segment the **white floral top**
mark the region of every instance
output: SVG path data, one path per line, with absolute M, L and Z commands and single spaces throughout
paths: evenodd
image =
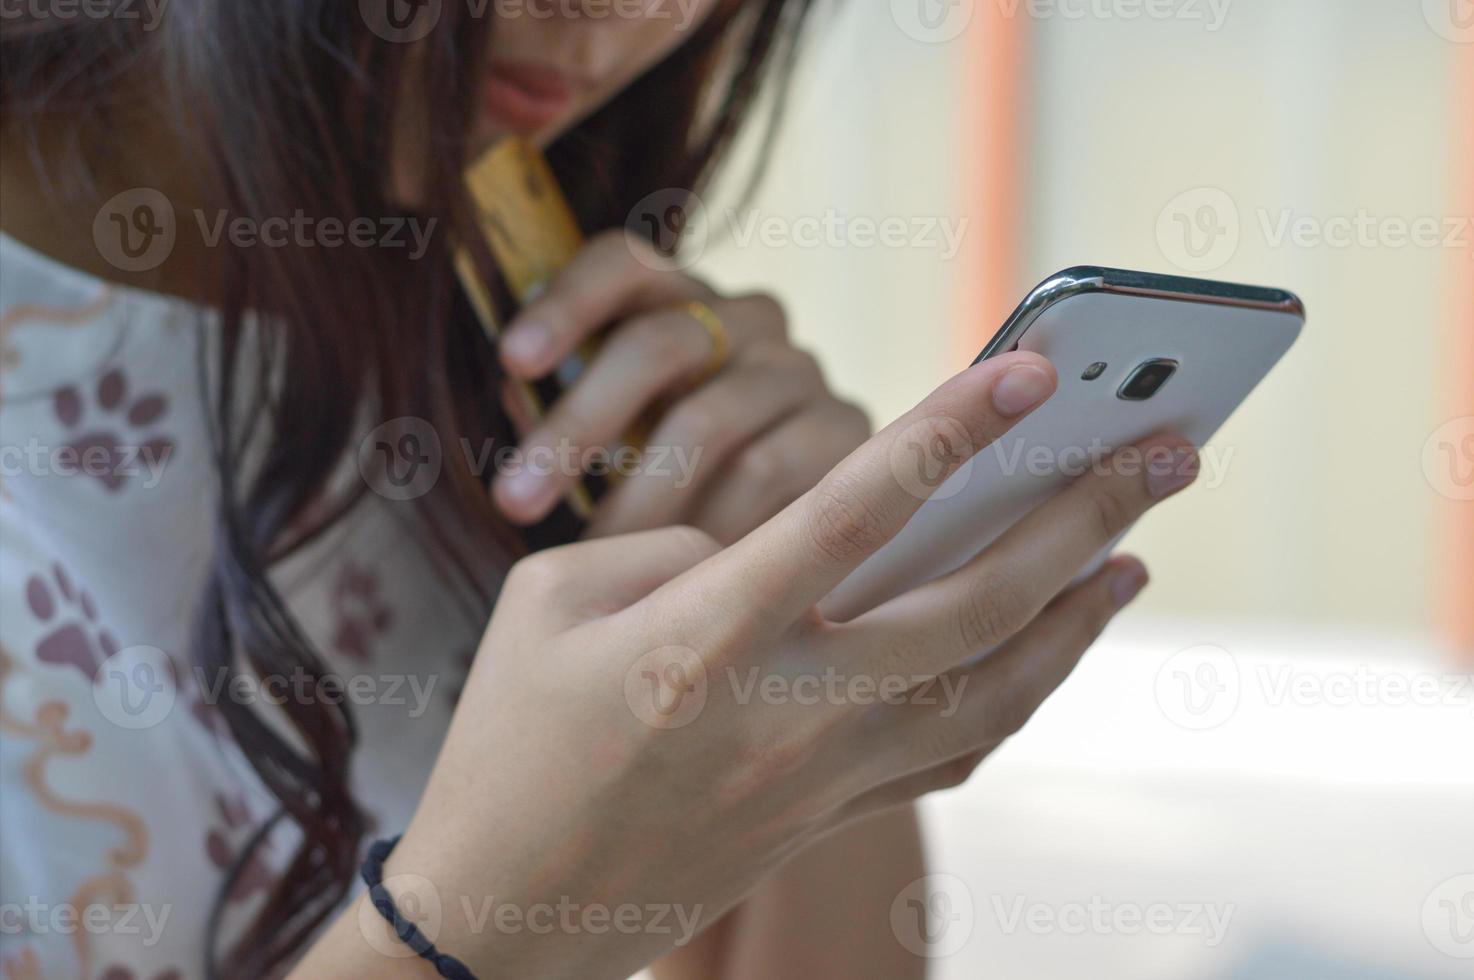
M 199 379 L 199 345 L 213 327 L 206 313 L 184 301 L 103 283 L 0 235 L 0 756 L 0 961 L 5 979 L 40 977 L 155 980 L 203 975 L 206 923 L 223 877 L 244 842 L 275 808 L 207 701 L 253 693 L 223 691 L 193 670 L 187 646 L 214 538 L 216 499 Z M 387 501 L 369 494 L 347 519 L 276 573 L 279 586 L 334 672 L 345 679 L 361 737 L 353 775 L 356 795 L 381 833 L 398 832 L 412 813 L 482 626 L 427 573 L 405 522 L 388 518 Z M 292 847 L 291 831 L 283 826 L 240 877 L 226 908 L 226 927 L 249 914 Z

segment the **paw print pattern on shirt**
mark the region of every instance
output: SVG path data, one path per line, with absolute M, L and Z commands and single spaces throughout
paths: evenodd
M 331 602 L 336 620 L 333 637 L 333 647 L 345 656 L 360 662 L 368 660 L 372 653 L 375 639 L 390 628 L 393 614 L 382 598 L 379 576 L 369 567 L 350 559 L 340 567 L 332 588 Z
M 174 449 L 173 439 L 154 430 L 168 412 L 167 398 L 159 392 L 130 398 L 129 384 L 123 369 L 113 368 L 99 378 L 92 396 L 93 408 L 89 409 L 82 389 L 71 385 L 56 390 L 53 395 L 53 410 L 58 421 L 72 436 L 67 446 L 86 474 L 94 477 L 110 492 L 119 492 L 131 477 L 162 466 Z
M 50 576 L 32 575 L 26 582 L 26 602 L 31 612 L 40 623 L 50 627 L 50 631 L 36 644 L 35 653 L 39 661 L 59 666 L 74 667 L 91 681 L 95 680 L 102 663 L 120 649 L 111 633 L 99 623 L 98 611 L 89 593 L 75 584 L 60 563 L 53 565 Z

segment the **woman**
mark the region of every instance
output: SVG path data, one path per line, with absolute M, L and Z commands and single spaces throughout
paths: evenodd
M 781 310 L 767 297 L 720 297 L 623 230 L 631 206 L 654 192 L 701 186 L 772 68 L 780 86 L 808 7 L 804 0 L 614 4 L 176 0 L 162 9 L 120 5 L 77 15 L 30 6 L 4 22 L 0 424 L 7 461 L 0 487 L 5 961 L 8 976 L 397 976 L 622 977 L 656 961 L 658 977 L 919 976 L 923 963 L 891 917 L 892 901 L 923 872 L 911 801 L 962 779 L 1050 693 L 1101 627 L 1146 584 L 1141 564 L 1122 557 L 1061 596 L 1080 566 L 1132 519 L 1193 480 L 1192 449 L 1166 435 L 1147 447 L 1170 466 L 1091 475 L 963 570 L 843 625 L 822 621 L 813 604 L 919 506 L 890 465 L 918 446 L 944 474 L 1049 398 L 1055 374 L 1042 358 L 1018 352 L 968 370 L 877 437 L 786 338 Z M 492 349 L 458 298 L 450 250 L 475 234 L 461 171 L 509 134 L 544 145 L 591 241 Z M 563 518 L 576 471 L 487 466 L 483 447 L 602 447 L 652 409 L 660 415 L 649 443 L 698 462 L 688 479 L 651 465 L 619 480 L 581 531 Z M 966 694 L 948 718 L 927 698 L 752 698 L 747 682 L 834 674 L 944 682 Z M 600 331 L 601 353 L 543 421 L 516 432 L 507 409 L 510 380 L 540 378 Z M 440 472 L 423 494 L 373 493 L 376 450 L 430 464 L 433 441 Z M 404 836 L 369 853 L 377 901 L 348 900 L 371 841 Z

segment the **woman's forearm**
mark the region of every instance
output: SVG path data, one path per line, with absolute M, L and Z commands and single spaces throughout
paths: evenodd
M 690 943 L 673 951 L 651 968 L 657 980 L 799 980 L 826 975 L 893 980 L 918 980 L 925 975 L 925 962 L 902 948 L 890 926 L 891 901 L 907 884 L 925 872 L 916 808 L 906 805 L 843 828 L 806 849 L 764 881 L 748 899 Z M 298 965 L 292 977 L 422 978 L 435 980 L 434 967 L 398 945 L 362 895 L 326 931 Z
M 483 866 L 467 876 L 451 862 L 404 860 L 394 853 L 385 864 L 383 882 L 398 912 L 443 954 L 452 956 L 481 980 L 518 980 L 531 976 L 577 980 L 621 980 L 670 946 L 669 935 L 682 935 L 666 925 L 669 918 L 681 918 L 663 916 L 651 929 L 637 928 L 615 915 L 639 906 L 605 897 L 597 901 L 563 896 L 534 901 L 510 897 L 530 895 L 530 887 L 508 883 L 505 896 L 472 883 L 491 880 Z M 318 937 L 289 974 L 290 979 L 396 980 L 439 977 L 436 967 L 401 941 L 365 893 L 357 896 Z M 453 845 L 428 849 L 437 855 L 465 850 Z M 591 884 L 585 895 L 601 888 Z

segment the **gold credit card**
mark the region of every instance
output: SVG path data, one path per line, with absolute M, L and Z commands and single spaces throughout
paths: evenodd
M 541 151 L 527 141 L 513 137 L 500 142 L 473 164 L 466 174 L 467 187 L 478 210 L 478 225 L 517 306 L 523 306 L 537 297 L 553 277 L 574 258 L 584 241 L 573 213 Z M 489 337 L 495 340 L 501 328 L 490 289 L 478 274 L 470 253 L 462 246 L 454 254 L 455 269 L 469 302 Z M 563 389 L 572 385 L 594 354 L 597 346 L 590 340 L 558 368 L 554 376 Z M 514 381 L 523 413 L 529 420 L 542 417 L 550 400 L 533 385 Z M 587 519 L 593 510 L 593 496 L 581 481 L 570 496 L 569 505 L 582 518 Z

